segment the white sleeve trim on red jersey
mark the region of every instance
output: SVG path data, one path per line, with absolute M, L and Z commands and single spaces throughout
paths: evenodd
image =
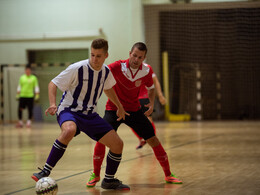
M 146 85 L 147 90 L 154 89 L 155 88 L 154 83 L 151 87 L 147 87 Z

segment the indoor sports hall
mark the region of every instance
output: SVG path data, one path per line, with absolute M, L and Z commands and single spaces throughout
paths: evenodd
M 109 194 L 150 195 L 157 194 L 168 195 L 168 194 L 251 195 L 260 194 L 260 41 L 260 1 L 256 0 L 106 0 L 44 0 L 1 0 L 0 5 L 0 141 L 0 195 L 36 195 L 35 182 L 30 176 L 43 167 L 54 141 L 61 132 L 55 116 L 45 115 L 45 110 L 49 107 L 48 90 L 48 83 L 71 64 L 90 57 L 90 48 L 92 40 L 99 38 L 107 39 L 109 46 L 109 56 L 104 63 L 109 64 L 120 59 L 127 59 L 132 45 L 140 41 L 146 43 L 148 50 L 145 62 L 151 65 L 160 82 L 163 93 L 167 101 L 165 105 L 160 104 L 158 97 L 155 98 L 153 117 L 157 135 L 167 154 L 172 172 L 183 181 L 182 185 L 165 183 L 163 171 L 152 150 L 147 144 L 138 150 L 139 140 L 128 126 L 122 124 L 117 131 L 124 143 L 122 158 L 116 177 L 131 187 L 130 191 L 108 190 L 101 188 L 101 181 L 92 188 L 87 188 L 86 184 L 93 170 L 93 155 L 95 142 L 83 133 L 73 138 L 61 160 L 57 163 L 50 176 L 58 183 L 58 195 Z M 28 64 L 32 69 L 32 74 L 38 78 L 40 93 L 39 98 L 34 103 L 31 125 L 26 126 L 28 111 L 24 109 L 22 117 L 24 125 L 18 128 L 18 110 L 17 89 L 19 80 Z M 98 103 L 98 114 L 103 117 L 107 99 L 104 93 Z M 101 180 L 104 176 L 106 167 L 105 158 L 101 170 Z M 57 90 L 57 105 L 62 97 L 62 92 Z

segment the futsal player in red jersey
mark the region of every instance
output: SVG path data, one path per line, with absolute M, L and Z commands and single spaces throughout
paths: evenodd
M 148 91 L 145 85 L 141 85 L 141 87 L 139 93 L 139 101 L 141 106 L 141 110 L 145 113 L 148 109 L 149 108 L 145 105 L 149 104 L 150 101 L 149 100 Z M 156 93 L 159 99 L 159 101 L 161 105 L 165 105 L 166 101 L 166 100 L 162 92 L 160 83 L 155 73 L 153 73 L 152 76 Z M 133 132 L 137 137 L 139 141 L 139 145 L 135 148 L 137 149 L 141 149 L 146 143 L 146 141 L 141 137 L 132 129 Z M 155 135 L 156 133 L 156 128 L 152 118 L 152 114 L 148 115 L 150 116 L 147 116 L 149 120 L 153 126 Z M 151 66 L 147 64 L 151 69 L 151 71 L 153 71 Z
M 139 136 L 143 138 L 152 148 L 156 157 L 160 164 L 165 174 L 165 180 L 167 183 L 182 184 L 181 180 L 177 179 L 175 175 L 171 172 L 167 154 L 161 144 L 154 132 L 153 126 L 147 118 L 153 111 L 155 92 L 152 76 L 153 73 L 150 67 L 143 63 L 147 52 L 147 48 L 145 44 L 140 42 L 134 44 L 129 54 L 129 59 L 116 61 L 108 66 L 117 82 L 113 87 L 121 103 L 128 114 L 124 120 L 117 120 L 117 107 L 109 98 L 106 105 L 106 108 L 104 118 L 116 131 L 122 122 L 135 130 Z M 100 179 L 100 171 L 105 153 L 105 146 L 97 141 L 95 146 L 93 158 L 94 170 L 87 184 L 87 187 L 94 187 Z M 138 97 L 142 85 L 146 86 L 148 90 L 149 104 L 147 105 L 148 109 L 145 113 L 142 112 Z M 109 175 L 105 175 L 105 179 L 109 179 Z

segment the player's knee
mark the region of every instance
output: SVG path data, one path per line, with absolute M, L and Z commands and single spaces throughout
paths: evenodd
M 62 130 L 62 135 L 63 139 L 67 140 L 71 140 L 74 136 L 76 132 L 76 129 L 72 127 L 68 127 Z
M 119 149 L 123 150 L 124 143 L 123 142 L 121 139 L 119 139 L 117 145 Z
M 145 141 L 152 147 L 154 147 L 160 144 L 160 143 L 159 139 L 155 136 L 154 136 L 150 138 Z
M 110 150 L 115 153 L 122 153 L 124 144 L 122 140 L 120 138 L 115 140 L 114 141 L 112 145 L 111 144 Z

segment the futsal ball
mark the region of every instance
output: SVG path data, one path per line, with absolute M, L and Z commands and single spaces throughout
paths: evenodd
M 41 178 L 41 179 L 37 181 L 35 188 L 36 188 L 36 194 L 39 195 L 56 195 L 58 191 L 58 186 L 55 180 L 50 177 L 45 177 Z

